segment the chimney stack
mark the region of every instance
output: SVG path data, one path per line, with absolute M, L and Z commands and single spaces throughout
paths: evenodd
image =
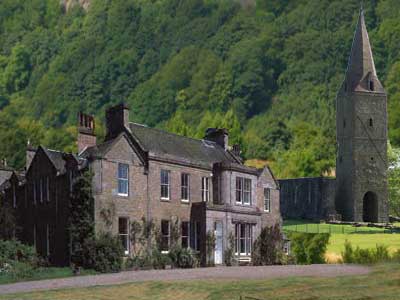
M 228 139 L 229 135 L 228 134 L 228 130 L 224 128 L 208 128 L 206 131 L 205 139 L 216 143 L 226 150 L 228 150 Z
M 123 103 L 117 105 L 109 108 L 106 112 L 106 135 L 105 139 L 106 141 L 114 138 L 118 136 L 122 132 L 126 129 L 129 129 L 129 109 L 127 105 Z
M 95 121 L 93 116 L 85 114 L 79 111 L 78 116 L 78 137 L 77 141 L 78 147 L 78 153 L 80 153 L 87 148 L 96 145 L 95 125 Z

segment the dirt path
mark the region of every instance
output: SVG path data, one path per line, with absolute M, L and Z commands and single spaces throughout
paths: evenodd
M 166 270 L 134 271 L 111 274 L 93 275 L 67 278 L 25 282 L 16 283 L 12 284 L 0 285 L 0 294 L 19 293 L 29 292 L 43 290 L 73 288 L 79 288 L 102 285 L 112 285 L 133 282 L 156 281 L 193 280 L 216 279 L 230 279 L 234 280 L 245 279 L 268 279 L 297 276 L 328 277 L 332 277 L 350 275 L 364 275 L 369 273 L 371 269 L 363 266 L 347 265 L 319 265 L 297 266 L 293 265 L 289 266 L 242 267 L 223 267 L 207 268 Z

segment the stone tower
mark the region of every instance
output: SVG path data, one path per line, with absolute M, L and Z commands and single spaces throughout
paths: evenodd
M 338 93 L 336 103 L 337 151 L 336 172 L 337 179 L 336 190 L 336 211 L 342 215 L 343 220 L 374 222 L 388 222 L 387 161 L 387 97 L 384 89 L 377 76 L 367 30 L 365 23 L 363 10 L 361 9 L 354 37 L 350 56 L 344 81 Z

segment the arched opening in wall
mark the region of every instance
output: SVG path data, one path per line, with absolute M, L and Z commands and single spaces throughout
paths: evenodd
M 374 223 L 378 222 L 378 202 L 377 197 L 375 193 L 369 191 L 364 195 L 363 202 L 363 221 L 366 222 L 374 222 Z

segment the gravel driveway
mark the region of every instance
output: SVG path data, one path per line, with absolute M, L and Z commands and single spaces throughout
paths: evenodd
M 328 277 L 332 277 L 348 275 L 364 275 L 369 273 L 371 269 L 363 266 L 349 265 L 313 265 L 301 266 L 291 265 L 289 266 L 242 267 L 223 267 L 207 268 L 185 269 L 163 270 L 135 271 L 131 271 L 112 274 L 93 275 L 67 278 L 25 282 L 16 283 L 12 284 L 0 285 L 0 294 L 19 293 L 43 290 L 73 288 L 79 288 L 102 285 L 112 285 L 133 282 L 156 281 L 191 280 L 212 279 L 230 279 L 234 280 L 245 279 L 267 279 L 297 276 Z

